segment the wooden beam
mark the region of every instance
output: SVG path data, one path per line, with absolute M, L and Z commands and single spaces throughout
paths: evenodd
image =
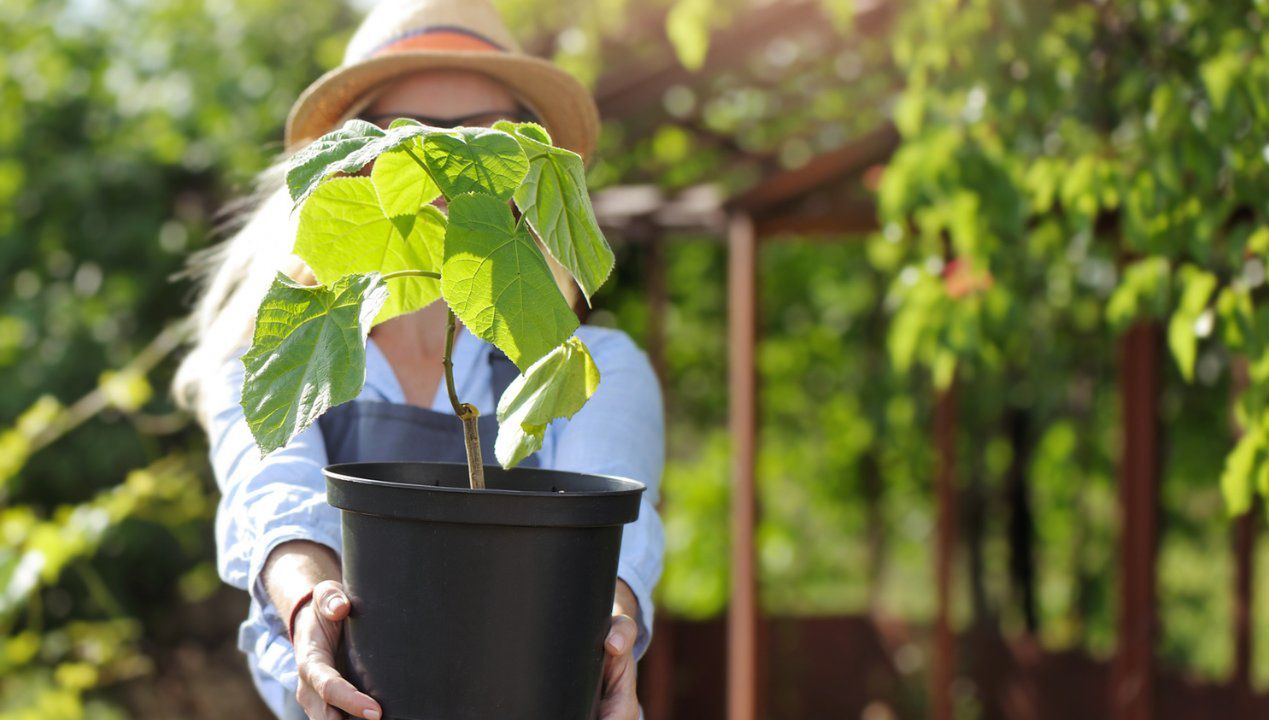
M 840 149 L 818 155 L 801 167 L 779 173 L 767 178 L 735 198 L 732 206 L 755 214 L 766 212 L 782 204 L 791 202 L 813 190 L 822 188 L 832 182 L 859 172 L 870 165 L 887 160 L 898 146 L 900 138 L 895 126 L 889 122 L 855 139 Z
M 1118 543 L 1117 649 L 1112 665 L 1111 716 L 1115 720 L 1153 720 L 1156 709 L 1156 672 L 1154 646 L 1157 635 L 1157 599 L 1156 595 L 1159 499 L 1161 466 L 1159 409 L 1161 332 L 1157 324 L 1143 321 L 1129 328 L 1119 340 L 1119 394 L 1121 407 L 1122 443 L 1119 473 L 1119 504 L 1120 532 Z
M 757 337 L 757 239 L 751 218 L 738 213 L 730 221 L 728 232 L 728 321 L 730 403 L 729 408 L 733 463 L 733 479 L 731 509 L 731 596 L 728 617 L 727 720 L 758 720 L 758 614 L 756 553 L 754 531 L 757 516 L 755 484 L 757 440 L 757 383 L 755 357 Z
M 788 215 L 759 216 L 755 219 L 757 235 L 761 238 L 784 235 L 815 238 L 824 236 L 857 235 L 872 232 L 878 229 L 877 212 L 874 203 L 865 201 L 846 201 L 830 214 Z

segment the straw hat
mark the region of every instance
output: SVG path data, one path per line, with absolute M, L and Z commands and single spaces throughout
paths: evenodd
M 372 9 L 349 42 L 342 65 L 322 76 L 304 91 L 293 106 L 286 125 L 286 146 L 291 150 L 336 128 L 368 94 L 395 78 L 418 71 L 444 69 L 477 71 L 503 83 L 547 128 L 555 143 L 588 158 L 595 149 L 599 128 L 598 112 L 592 94 L 575 78 L 549 62 L 524 54 L 489 0 L 383 0 Z

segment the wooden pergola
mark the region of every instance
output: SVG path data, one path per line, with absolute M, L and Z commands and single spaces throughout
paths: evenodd
M 663 247 L 667 234 L 688 233 L 718 237 L 726 243 L 728 276 L 729 422 L 732 441 L 731 592 L 727 629 L 727 719 L 756 720 L 763 717 L 764 675 L 754 531 L 758 516 L 755 488 L 760 394 L 755 365 L 761 273 L 759 250 L 762 243 L 789 241 L 843 241 L 877 229 L 877 214 L 868 192 L 862 190 L 865 173 L 886 162 L 901 141 L 893 125 L 884 124 L 792 170 L 769 166 L 755 185 L 730 197 L 707 185 L 669 194 L 651 186 L 616 187 L 596 194 L 595 207 L 607 231 L 646 247 L 648 292 L 651 314 L 648 351 L 659 372 L 664 372 L 664 314 L 667 306 Z M 1118 720 L 1147 720 L 1156 716 L 1157 569 L 1161 467 L 1159 407 L 1162 368 L 1161 331 L 1155 323 L 1141 323 L 1128 330 L 1119 340 L 1119 392 L 1123 432 L 1119 478 L 1118 595 L 1116 613 L 1117 643 L 1110 694 L 1110 716 Z M 932 578 L 937 594 L 930 679 L 931 715 L 935 720 L 953 719 L 952 687 L 956 674 L 956 646 L 951 614 L 957 534 L 956 385 L 935 398 L 931 438 L 937 462 L 934 480 L 936 509 Z M 738 66 L 771 35 L 774 22 L 784 31 L 832 30 L 817 1 L 792 0 L 741 17 L 715 37 L 703 73 Z M 657 107 L 668 88 L 690 82 L 692 77 L 667 51 L 663 62 L 613 72 L 601 80 L 597 94 L 604 116 L 619 119 Z M 1233 546 L 1236 558 L 1234 683 L 1239 697 L 1250 699 L 1252 560 L 1255 526 L 1249 515 L 1238 521 Z M 893 18 L 893 4 L 880 0 L 857 3 L 859 32 L 885 33 Z M 665 675 L 654 651 L 647 673 Z M 648 708 L 650 719 L 658 718 L 657 708 Z

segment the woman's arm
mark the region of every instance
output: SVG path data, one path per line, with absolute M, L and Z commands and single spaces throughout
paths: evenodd
M 599 387 L 586 406 L 569 421 L 557 423 L 552 429 L 554 443 L 554 466 L 562 470 L 627 477 L 646 484 L 638 520 L 624 528 L 618 574 L 630 591 L 626 613 L 637 622 L 638 635 L 634 645 L 635 659 L 642 655 L 650 641 L 653 612 L 651 594 L 661 572 L 664 544 L 662 526 L 656 510 L 665 451 L 663 408 L 659 383 L 645 354 L 623 332 L 585 327 L 579 334 L 592 352 L 601 375 Z
M 378 704 L 342 679 L 334 669 L 333 653 L 338 644 L 339 625 L 351 606 L 340 585 L 338 511 L 327 504 L 321 468 L 326 464 L 326 451 L 318 426 L 313 426 L 267 457 L 261 458 L 239 403 L 244 368 L 236 358 L 230 361 L 209 391 L 209 438 L 213 469 L 222 493 L 216 520 L 218 568 L 225 582 L 249 591 L 264 612 L 253 634 L 269 638 L 268 643 L 293 643 L 293 653 L 272 654 L 273 664 L 260 662 L 260 669 L 285 686 L 293 656 L 297 679 L 291 689 L 310 718 L 343 717 L 331 705 L 372 720 L 381 716 Z M 255 644 L 247 641 L 241 649 L 251 654 L 257 651 Z

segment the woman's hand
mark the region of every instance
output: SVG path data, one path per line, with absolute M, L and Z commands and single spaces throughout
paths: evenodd
M 640 710 L 636 694 L 637 664 L 634 655 L 634 647 L 637 636 L 637 625 L 633 618 L 638 614 L 638 603 L 629 587 L 619 579 L 614 604 L 611 628 L 605 643 L 604 687 L 600 710 L 599 720 L 639 720 Z
M 383 714 L 377 702 L 358 690 L 335 670 L 334 654 L 339 644 L 342 620 L 348 615 L 351 604 L 340 583 L 328 579 L 315 586 L 312 600 L 296 612 L 293 630 L 294 644 L 299 681 L 296 697 L 300 705 L 311 720 L 341 720 L 344 716 L 341 709 L 355 717 L 379 720 Z
M 319 544 L 306 541 L 292 541 L 278 545 L 269 555 L 262 573 L 267 594 L 283 618 L 294 618 L 291 629 L 299 680 L 296 699 L 310 720 L 342 720 L 344 711 L 355 717 L 378 720 L 382 717 L 382 709 L 372 698 L 358 691 L 335 670 L 335 654 L 341 637 L 341 623 L 351 610 L 351 603 L 340 582 L 340 565 L 333 551 Z M 306 599 L 311 587 L 311 600 Z

